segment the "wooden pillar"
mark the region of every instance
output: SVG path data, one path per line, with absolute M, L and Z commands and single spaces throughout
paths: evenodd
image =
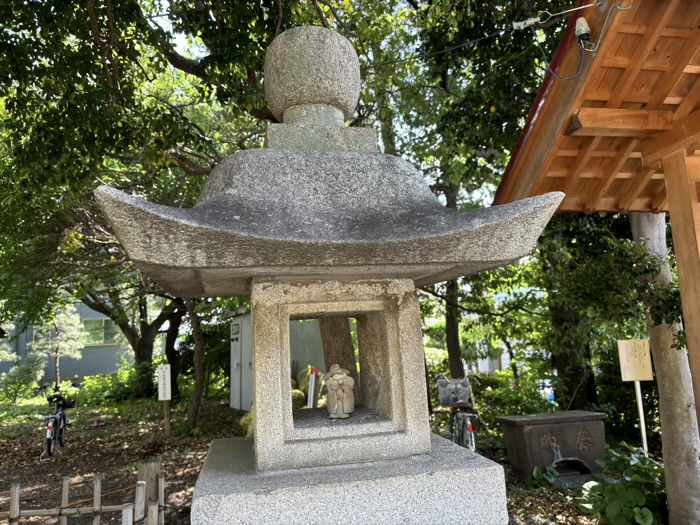
M 700 159 L 686 156 L 684 148 L 663 157 L 663 163 L 667 195 L 673 235 L 673 241 L 678 271 L 685 330 L 687 335 L 687 347 L 693 385 L 696 414 L 700 423 L 700 244 L 698 240 L 700 233 L 700 202 L 698 196 L 697 184 L 700 180 Z

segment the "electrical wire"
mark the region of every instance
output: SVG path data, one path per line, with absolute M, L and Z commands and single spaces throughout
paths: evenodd
M 400 64 L 414 61 L 423 58 L 427 58 L 451 52 L 452 51 L 478 43 L 482 41 L 502 35 L 512 30 L 511 28 L 506 28 L 501 30 L 445 49 L 439 51 L 422 54 L 413 55 L 407 58 L 398 60 L 374 63 L 363 68 L 365 70 L 375 69 L 380 66 Z
M 483 41 L 503 35 L 512 30 L 518 30 L 530 27 L 535 38 L 535 42 L 539 49 L 546 63 L 550 63 L 545 52 L 537 39 L 537 35 L 534 26 L 546 22 L 555 17 L 565 15 L 592 7 L 607 6 L 608 0 L 595 2 L 554 13 L 546 11 L 539 11 L 535 17 L 519 22 L 514 22 L 512 26 L 442 50 L 423 54 L 416 54 L 406 58 L 392 61 L 373 63 L 361 69 L 366 72 L 382 66 L 393 65 L 411 62 L 424 58 L 428 58 L 441 55 L 462 48 L 470 46 Z M 625 8 L 616 3 L 611 6 L 606 15 L 598 40 L 595 45 L 589 47 L 580 42 L 581 54 L 580 61 L 576 73 L 567 77 L 559 77 L 548 65 L 546 69 L 558 80 L 570 80 L 577 77 L 582 71 L 585 61 L 585 51 L 591 52 L 595 55 L 603 38 L 608 21 L 613 9 L 617 9 L 621 11 L 629 11 L 632 7 L 632 3 Z M 543 15 L 548 15 L 546 19 L 542 19 Z
M 607 13 L 597 41 L 595 45 L 591 47 L 586 47 L 586 51 L 592 52 L 595 57 L 601 42 L 604 36 L 608 21 L 613 10 L 613 9 L 617 9 L 620 11 L 629 11 L 633 6 L 633 1 L 631 1 L 629 6 L 623 7 L 616 3 L 611 6 Z M 603 4 L 600 1 L 599 4 Z
M 565 77 L 560 77 L 552 70 L 550 66 L 550 62 L 544 50 L 541 46 L 538 40 L 537 35 L 535 28 L 531 26 L 532 31 L 536 44 L 542 55 L 547 66 L 546 69 L 552 76 L 558 80 L 562 81 L 567 80 L 571 80 L 579 76 L 582 71 L 585 61 L 585 50 L 583 45 L 581 41 L 578 42 L 580 49 L 580 55 L 579 64 L 576 72 L 572 75 Z

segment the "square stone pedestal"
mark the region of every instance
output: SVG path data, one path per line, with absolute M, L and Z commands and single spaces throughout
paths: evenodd
M 191 516 L 191 525 L 272 525 L 307 525 L 333 523 L 372 525 L 417 524 L 504 525 L 508 522 L 504 474 L 501 466 L 436 435 L 432 435 L 432 453 L 404 458 L 354 464 L 304 468 L 282 471 L 257 471 L 252 440 L 243 438 L 220 439 L 212 442 L 194 492 Z

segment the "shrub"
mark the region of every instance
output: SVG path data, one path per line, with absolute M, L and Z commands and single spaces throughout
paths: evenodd
M 135 366 L 123 359 L 116 373 L 91 376 L 85 377 L 80 390 L 80 398 L 83 403 L 99 405 L 109 402 L 140 398 L 152 396 L 155 391 L 155 380 L 152 365 L 145 365 Z M 143 385 L 149 385 L 146 389 Z
M 0 401 L 15 404 L 20 398 L 33 397 L 33 392 L 42 376 L 46 362 L 45 356 L 36 352 L 30 352 L 25 359 L 11 369 L 0 377 Z
M 437 376 L 441 375 L 450 377 L 447 351 L 437 348 L 427 347 L 424 349 L 427 369 L 428 390 L 433 408 L 440 406 L 437 387 Z
M 584 485 L 578 504 L 583 511 L 597 516 L 601 524 L 620 525 L 635 523 L 642 525 L 657 525 L 667 522 L 667 512 L 663 464 L 651 456 L 647 456 L 642 449 L 630 446 L 622 442 L 622 451 L 608 449 L 608 459 L 601 464 L 609 474 L 621 478 L 620 483 L 609 483 L 602 479 L 595 478 Z
M 540 389 L 540 379 L 534 373 L 526 371 L 521 372 L 518 382 L 514 380 L 512 371 L 508 369 L 488 374 L 475 374 L 471 380 L 472 388 L 476 407 L 481 417 L 491 429 L 497 429 L 496 417 L 504 415 L 515 415 L 545 412 L 552 409 L 551 402 L 545 398 Z

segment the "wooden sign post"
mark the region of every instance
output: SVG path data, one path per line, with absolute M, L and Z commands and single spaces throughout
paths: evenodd
M 169 364 L 160 364 L 157 369 L 158 395 L 159 401 L 163 401 L 165 426 L 165 431 L 166 435 L 170 435 L 170 413 L 171 391 L 170 366 Z
M 621 369 L 622 381 L 634 381 L 638 410 L 639 414 L 643 448 L 646 453 L 648 451 L 646 432 L 641 393 L 640 381 L 644 381 L 653 380 L 653 376 L 649 344 L 649 340 L 618 340 L 618 349 Z

